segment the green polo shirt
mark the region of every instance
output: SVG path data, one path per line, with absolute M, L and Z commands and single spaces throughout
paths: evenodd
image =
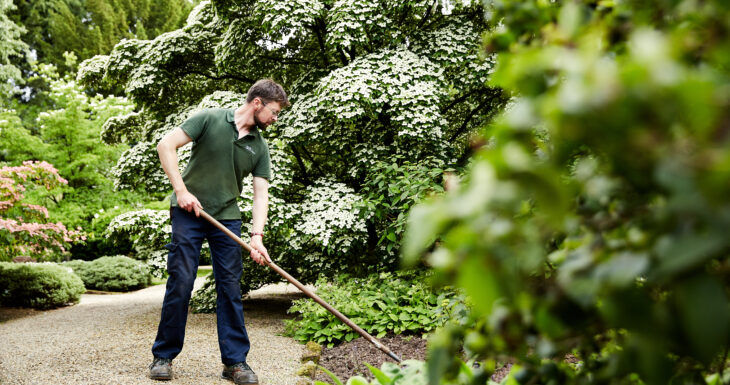
M 271 175 L 270 156 L 267 144 L 258 130 L 254 128 L 245 137 L 238 139 L 238 130 L 234 124 L 234 109 L 206 109 L 187 119 L 180 127 L 193 141 L 191 156 L 188 164 L 182 175 L 186 187 L 200 202 L 206 212 L 218 220 L 241 219 L 241 215 L 237 205 L 237 199 L 240 195 L 243 187 L 243 179 L 250 174 L 254 176 L 270 179 Z M 171 206 L 178 206 L 174 191 L 171 198 Z

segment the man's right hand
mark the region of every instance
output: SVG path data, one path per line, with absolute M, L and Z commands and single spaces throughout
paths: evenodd
M 199 212 L 203 207 L 195 196 L 188 191 L 181 191 L 183 192 L 176 193 L 177 201 L 179 207 L 189 212 L 194 211 L 196 216 L 199 217 Z

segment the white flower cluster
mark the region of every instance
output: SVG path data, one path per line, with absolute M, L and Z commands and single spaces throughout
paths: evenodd
M 130 112 L 126 114 L 112 117 L 103 124 L 100 138 L 104 143 L 111 144 L 128 143 L 132 138 L 137 139 L 142 131 L 142 122 L 140 114 L 137 112 Z
M 341 46 L 347 48 L 354 45 L 360 45 L 370 48 L 372 44 L 369 39 L 373 35 L 377 35 L 382 31 L 390 31 L 396 34 L 399 32 L 396 28 L 389 29 L 388 24 L 391 20 L 385 17 L 383 10 L 378 2 L 363 0 L 336 0 L 327 14 L 328 22 L 328 26 L 327 43 L 336 46 Z
M 216 91 L 211 94 L 206 96 L 198 105 L 197 110 L 200 110 L 208 108 L 237 108 L 246 103 L 246 94 L 242 94 L 229 91 Z M 193 115 L 191 114 L 187 116 Z
M 479 58 L 479 54 L 481 50 L 481 34 L 472 21 L 455 18 L 450 23 L 440 29 L 423 33 L 417 36 L 409 48 L 418 54 L 427 57 L 444 68 L 447 81 L 451 83 L 458 91 L 466 88 L 481 87 L 486 83 L 488 75 L 493 72 L 495 64 L 495 56 L 491 55 L 484 59 Z
M 298 207 L 301 217 L 300 221 L 293 226 L 297 232 L 306 235 L 298 239 L 305 239 L 309 238 L 316 243 L 327 248 L 332 248 L 346 253 L 356 240 L 362 241 L 367 238 L 365 222 L 359 216 L 354 204 L 361 199 L 353 189 L 342 183 L 329 179 L 322 179 L 317 181 L 315 185 L 307 188 L 305 200 Z M 296 241 L 291 247 L 300 248 Z
M 133 95 L 137 93 L 141 93 L 149 95 L 150 91 L 158 91 L 155 94 L 159 95 L 160 89 L 162 84 L 165 80 L 156 68 L 148 64 L 143 64 L 138 66 L 131 72 L 129 80 L 126 84 L 125 91 L 126 94 Z
M 190 25 L 199 24 L 206 25 L 212 22 L 215 18 L 215 11 L 212 6 L 210 0 L 203 0 L 196 6 L 193 9 L 189 14 L 185 24 Z
M 166 268 L 167 251 L 163 248 L 170 236 L 171 228 L 168 210 L 145 210 L 131 211 L 119 215 L 112 220 L 103 234 L 108 238 L 125 239 L 131 240 L 137 255 L 137 259 L 146 260 L 151 269 L 154 276 L 161 278 Z
M 168 251 L 165 249 L 158 249 L 151 251 L 147 254 L 146 262 L 149 267 L 151 272 L 154 277 L 162 279 L 167 269 L 167 265 Z
M 319 146 L 329 147 L 327 151 L 347 155 L 349 167 L 357 163 L 367 167 L 367 162 L 356 161 L 350 152 L 354 145 L 364 142 L 371 146 L 383 144 L 384 138 L 391 137 L 394 142 L 390 151 L 416 157 L 424 150 L 441 152 L 448 145 L 442 137 L 447 124 L 439 108 L 439 104 L 447 95 L 441 79 L 443 69 L 429 60 L 419 56 L 402 46 L 396 50 L 386 50 L 362 57 L 320 79 L 317 88 L 299 100 L 282 120 L 284 138 L 301 144 L 315 143 Z M 384 125 L 380 119 L 384 116 L 389 124 Z M 358 172 L 350 169 L 350 176 Z
M 170 188 L 169 180 L 160 166 L 156 150 L 156 142 L 143 141 L 138 143 L 134 146 L 123 153 L 116 165 L 112 168 L 111 173 L 114 180 L 114 185 L 116 190 L 131 189 L 139 183 L 143 181 L 148 191 L 163 192 L 168 192 Z
M 161 236 L 160 233 L 168 234 L 171 230 L 169 223 L 169 212 L 166 210 L 157 210 L 145 209 L 143 210 L 131 211 L 120 214 L 113 219 L 108 226 L 105 232 L 107 238 L 112 235 L 119 232 L 131 232 L 145 238 L 144 242 L 156 240 Z
M 271 37 L 278 38 L 297 32 L 302 33 L 310 26 L 314 25 L 317 18 L 323 17 L 324 7 L 323 1 L 315 0 L 290 0 L 286 1 L 257 1 L 253 13 L 253 17 L 268 31 Z
M 106 72 L 106 69 L 109 63 L 109 55 L 98 55 L 83 61 L 79 66 L 76 79 L 81 83 L 100 82 L 103 78 Z
M 123 39 L 116 45 L 110 54 L 107 62 L 108 64 L 106 68 L 107 74 L 109 76 L 120 79 L 127 79 L 128 77 L 138 65 L 138 60 L 137 56 L 138 52 L 149 45 L 150 41 L 134 39 Z

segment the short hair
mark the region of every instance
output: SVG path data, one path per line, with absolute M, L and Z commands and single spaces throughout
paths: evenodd
M 282 108 L 290 106 L 287 95 L 282 86 L 271 79 L 261 79 L 251 86 L 247 93 L 246 102 L 249 103 L 258 97 L 265 103 L 274 102 L 278 102 Z

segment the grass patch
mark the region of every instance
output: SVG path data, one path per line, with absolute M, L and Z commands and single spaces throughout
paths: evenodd
M 205 269 L 199 268 L 196 273 L 196 277 L 205 277 L 209 274 L 212 273 L 212 269 Z M 167 279 L 166 278 L 162 279 L 153 277 L 152 281 L 152 285 L 157 285 L 166 283 Z

